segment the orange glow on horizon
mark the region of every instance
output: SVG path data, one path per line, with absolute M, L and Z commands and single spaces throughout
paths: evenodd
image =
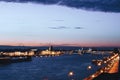
M 45 43 L 37 42 L 16 42 L 12 41 L 8 42 L 2 42 L 1 40 L 0 45 L 4 45 L 17 46 L 47 46 L 51 45 L 56 46 L 75 46 L 88 47 L 86 46 L 91 47 L 89 46 L 94 47 L 113 47 L 111 46 L 115 47 L 113 46 L 118 47 L 120 47 L 120 43 L 116 43 L 104 42 L 91 42 L 93 43 L 89 42 L 86 42 L 82 43 L 84 42 L 78 43 L 80 42 L 76 43 L 65 43 L 63 42 L 59 43 L 61 42 L 57 43 L 47 43 L 43 42 Z

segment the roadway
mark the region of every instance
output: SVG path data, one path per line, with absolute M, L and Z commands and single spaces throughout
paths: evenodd
M 108 72 L 109 73 L 117 73 L 118 71 L 119 65 L 119 61 L 116 61 L 112 67 Z
M 98 70 L 93 74 L 84 79 L 85 80 L 92 80 L 97 77 L 99 77 L 99 75 L 103 74 L 107 74 L 105 73 L 110 74 L 118 73 L 119 69 L 118 71 L 119 65 L 119 55 L 118 54 L 114 54 L 114 55 L 109 57 L 109 58 L 105 60 L 101 60 L 104 62 L 104 61 L 108 63 L 104 63 L 107 65 Z

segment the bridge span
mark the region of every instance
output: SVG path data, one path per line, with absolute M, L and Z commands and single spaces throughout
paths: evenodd
M 113 53 L 111 56 L 107 57 L 102 60 L 98 62 L 99 61 L 94 61 L 94 65 L 95 64 L 99 66 L 101 66 L 101 68 L 97 70 L 94 74 L 89 75 L 88 77 L 84 78 L 84 80 L 107 80 L 105 79 L 110 80 L 120 80 L 118 79 L 119 77 L 119 69 L 120 61 L 120 57 L 118 53 Z M 108 78 L 110 79 L 107 79 Z M 114 78 L 116 79 L 113 79 Z

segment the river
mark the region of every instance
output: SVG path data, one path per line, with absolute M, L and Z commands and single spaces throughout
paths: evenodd
M 98 55 L 87 54 L 81 55 L 75 54 L 71 55 L 66 55 L 51 57 L 34 57 L 33 56 L 32 61 L 16 63 L 8 64 L 4 65 L 0 64 L 0 80 L 81 80 L 86 77 L 95 72 L 99 67 L 94 65 L 92 65 L 91 61 L 94 59 L 101 59 L 105 56 L 108 56 L 106 55 L 96 54 Z M 87 68 L 90 64 L 92 67 L 91 71 L 90 69 L 89 71 Z M 71 75 L 69 75 L 70 72 L 74 73 Z

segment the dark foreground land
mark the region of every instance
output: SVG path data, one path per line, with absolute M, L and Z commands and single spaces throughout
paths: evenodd
M 120 80 L 120 73 L 110 73 L 112 74 L 108 73 L 104 73 L 93 79 L 94 80 Z

